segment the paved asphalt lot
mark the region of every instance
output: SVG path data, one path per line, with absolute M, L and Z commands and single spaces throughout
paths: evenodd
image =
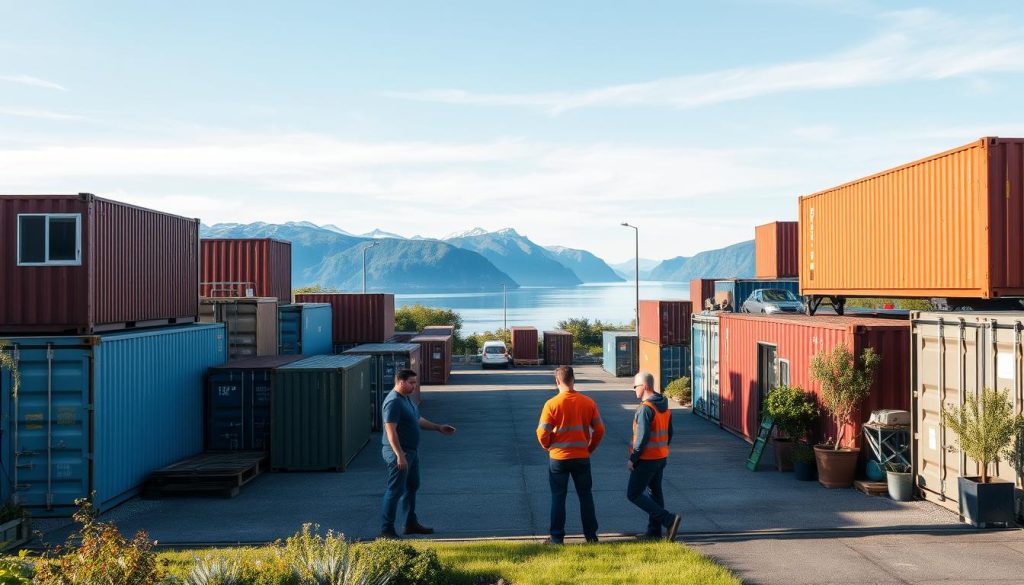
M 963 527 L 952 513 L 926 502 L 898 503 L 882 497 L 867 497 L 853 490 L 827 490 L 812 482 L 800 482 L 763 464 L 756 474 L 743 468 L 749 445 L 684 409 L 674 411 L 676 435 L 664 483 L 668 508 L 684 515 L 680 538 L 733 568 L 748 583 L 1024 583 L 1024 535 L 1019 531 L 976 531 Z M 503 370 L 456 369 L 449 386 L 425 386 L 422 414 L 433 421 L 454 424 L 459 430 L 452 438 L 426 432 L 420 451 L 423 478 L 417 506 L 422 523 L 435 527 L 440 539 L 513 538 L 541 539 L 546 536 L 549 508 L 546 455 L 536 442 L 535 431 L 541 406 L 555 391 L 550 367 Z M 290 535 L 309 521 L 359 539 L 373 538 L 379 530 L 379 509 L 384 477 L 379 434 L 375 435 L 345 473 L 267 473 L 245 487 L 235 499 L 204 498 L 134 499 L 104 515 L 127 531 L 143 529 L 163 544 L 216 544 L 265 542 Z M 603 539 L 622 538 L 644 530 L 646 517 L 625 499 L 627 450 L 635 401 L 629 379 L 612 377 L 597 366 L 578 366 L 576 387 L 596 399 L 609 431 L 593 460 L 596 505 Z M 574 493 L 569 494 L 568 533 L 581 533 Z M 68 529 L 52 528 L 45 540 L 59 543 Z

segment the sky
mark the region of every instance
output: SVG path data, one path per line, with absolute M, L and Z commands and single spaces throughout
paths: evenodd
M 69 2 L 0 0 L 0 193 L 92 193 L 216 223 L 310 221 L 361 234 L 377 227 L 406 236 L 440 237 L 479 226 L 492 231 L 510 226 L 539 243 L 586 249 L 613 263 L 633 258 L 633 232 L 619 223 L 638 225 L 641 257 L 665 259 L 752 239 L 755 224 L 796 219 L 798 197 L 987 136 L 1024 136 L 1024 3 L 1009 1 L 928 3 L 819 0 L 720 0 L 716 2 L 486 1 L 405 2 Z

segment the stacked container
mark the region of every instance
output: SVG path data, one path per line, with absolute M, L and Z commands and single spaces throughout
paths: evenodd
M 544 362 L 547 365 L 553 365 L 557 366 L 566 365 L 571 365 L 573 360 L 573 338 L 571 333 L 563 330 L 553 330 L 543 332 Z
M 701 278 L 690 280 L 690 298 L 693 308 L 697 311 L 706 310 L 708 301 L 714 301 L 715 292 L 715 288 L 714 284 L 716 280 L 723 280 L 715 278 Z
M 394 334 L 395 306 L 393 294 L 322 293 L 305 293 L 294 296 L 297 303 L 329 303 L 332 308 L 334 352 L 339 353 L 354 345 L 369 343 L 383 343 Z
M 451 370 L 452 356 L 452 339 L 450 335 L 423 334 L 412 338 L 410 343 L 419 344 L 421 363 L 420 367 L 421 377 L 420 384 L 442 385 L 448 383 Z
M 755 227 L 755 276 L 759 279 L 774 279 L 798 276 L 799 252 L 799 231 L 798 222 L 775 222 Z
M 224 323 L 227 329 L 229 353 L 230 359 L 260 356 L 278 355 L 278 309 L 277 300 L 273 298 L 203 298 L 201 302 L 201 311 L 200 318 L 202 322 L 217 323 Z
M 537 329 L 533 327 L 512 327 L 510 331 L 511 335 L 511 351 L 513 360 L 521 360 L 528 363 L 539 364 L 539 342 Z
M 719 314 L 708 313 L 706 314 L 694 314 L 692 318 L 691 355 L 693 413 L 716 422 L 720 419 L 719 340 Z
M 291 248 L 290 242 L 268 238 L 238 239 L 212 238 L 201 240 L 202 266 L 200 295 L 204 297 L 273 297 L 283 304 L 290 303 L 292 294 Z
M 277 368 L 304 359 L 299 355 L 285 355 L 237 359 L 209 370 L 206 381 L 206 449 L 212 451 L 228 451 L 245 450 L 266 451 L 269 447 L 271 421 L 272 371 Z
M 639 370 L 638 338 L 636 332 L 620 331 L 603 331 L 603 366 L 604 370 L 618 377 L 634 376 Z
M 318 355 L 332 353 L 333 345 L 333 323 L 331 305 L 324 303 L 298 303 L 287 305 L 280 305 L 278 309 L 279 353 L 283 355 Z
M 736 312 L 741 312 L 743 303 L 750 297 L 754 290 L 768 288 L 785 290 L 799 296 L 800 292 L 800 285 L 798 280 L 794 278 L 788 279 L 724 279 L 715 281 L 715 303 L 721 305 L 723 301 L 727 301 L 729 309 Z
M 277 368 L 273 373 L 272 414 L 271 469 L 279 471 L 315 471 L 326 470 L 343 471 L 370 439 L 371 393 L 371 360 L 364 356 L 323 355 L 311 357 Z
M 382 430 L 381 406 L 384 398 L 394 385 L 396 373 L 402 369 L 414 370 L 419 378 L 421 369 L 420 352 L 420 345 L 415 343 L 402 344 L 398 343 L 382 343 L 380 344 L 366 344 L 357 346 L 344 352 L 344 355 L 355 356 L 367 356 L 371 357 L 370 368 L 370 388 L 372 406 L 371 410 L 372 430 L 377 431 Z M 418 389 L 413 400 L 420 403 L 420 394 Z
M 690 352 L 689 347 L 691 330 L 692 302 L 685 300 L 641 300 L 639 310 L 639 366 L 641 371 L 649 371 L 655 378 L 655 389 L 662 392 L 667 385 L 676 379 L 690 375 Z

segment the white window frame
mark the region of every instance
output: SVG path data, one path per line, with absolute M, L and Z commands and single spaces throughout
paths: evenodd
M 24 213 L 17 215 L 17 266 L 80 266 L 82 254 L 82 241 L 81 214 L 75 213 Z M 76 220 L 75 260 L 50 260 L 49 238 L 50 218 L 57 219 L 67 219 L 72 218 Z M 45 260 L 41 262 L 22 262 L 21 217 L 42 217 L 46 218 L 44 233 L 44 250 Z
M 779 384 L 783 386 L 790 386 L 790 361 L 787 359 L 778 358 L 778 362 Z

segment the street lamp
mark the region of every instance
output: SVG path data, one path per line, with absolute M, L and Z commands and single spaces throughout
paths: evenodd
M 367 246 L 363 247 L 362 252 L 362 291 L 364 295 L 366 292 L 366 254 L 367 250 L 380 244 L 380 241 L 374 241 Z
M 621 226 L 634 229 L 635 233 L 635 286 L 636 294 L 635 298 L 636 302 L 635 308 L 636 322 L 636 328 L 639 332 L 639 250 L 638 235 L 639 231 L 637 226 L 634 226 L 626 222 L 622 222 Z

